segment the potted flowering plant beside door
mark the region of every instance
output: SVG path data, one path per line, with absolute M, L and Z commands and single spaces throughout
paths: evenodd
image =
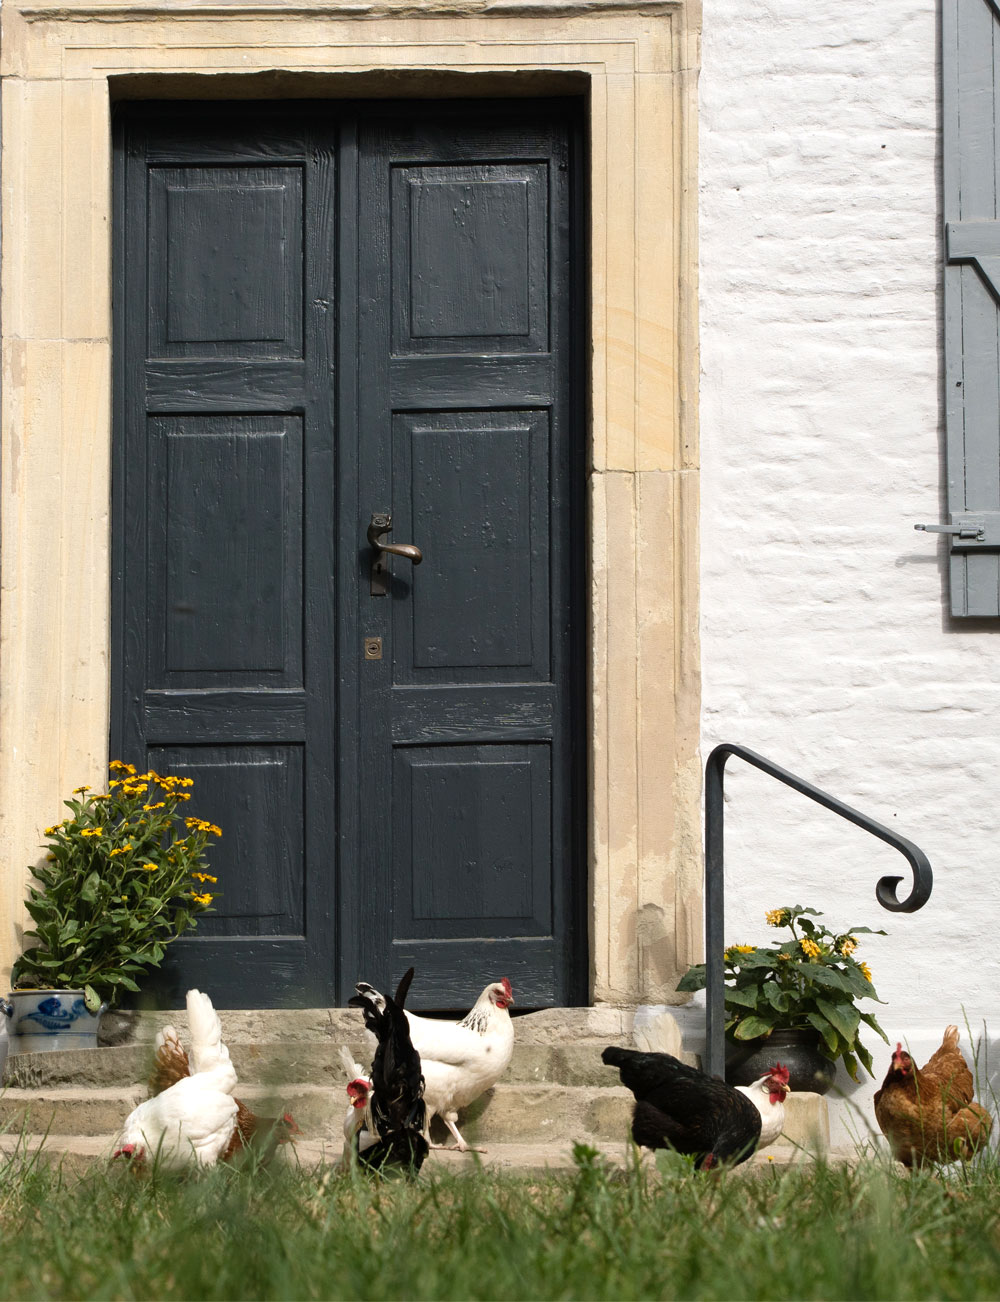
M 858 1060 L 872 1074 L 872 1057 L 859 1036 L 864 1024 L 889 1041 L 872 1013 L 857 1007 L 858 999 L 879 1000 L 867 964 L 856 957 L 859 934 L 887 934 L 857 925 L 837 932 L 814 920 L 823 914 L 799 905 L 776 908 L 764 915 L 769 926 L 789 929 L 791 937 L 768 946 L 734 945 L 725 950 L 725 1027 L 727 1039 L 726 1079 L 735 1084 L 751 1084 L 775 1058 L 793 1068 L 792 1087 L 826 1092 L 833 1080 L 835 1060 L 841 1059 L 852 1079 L 858 1080 Z M 696 991 L 706 986 L 705 964 L 692 966 L 678 984 L 678 991 Z M 803 1064 L 796 1083 L 795 1059 L 799 1055 Z
M 18 958 L 13 967 L 14 1036 L 31 1037 L 31 1044 L 14 1039 L 13 1049 L 64 1047 L 49 1043 L 52 1033 L 84 1026 L 91 1042 L 96 1042 L 96 1020 L 102 1008 L 115 1006 L 123 991 L 137 992 L 142 975 L 162 962 L 167 944 L 197 924 L 198 917 L 212 908 L 217 878 L 208 872 L 206 852 L 211 838 L 221 837 L 220 827 L 184 812 L 193 780 L 150 772 L 139 774 L 134 766 L 113 760 L 107 792 L 99 793 L 80 786 L 65 803 L 71 815 L 46 830 L 46 859 L 31 869 L 36 883 L 29 886 L 26 907 L 34 925 L 26 938 L 36 940 Z

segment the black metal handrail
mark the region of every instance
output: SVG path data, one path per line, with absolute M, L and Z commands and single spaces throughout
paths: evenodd
M 806 781 L 741 745 L 724 743 L 713 748 L 706 765 L 705 806 L 705 902 L 707 1071 L 724 1078 L 725 1064 L 724 1022 L 724 769 L 729 756 L 736 756 L 899 850 L 909 862 L 913 873 L 913 885 L 909 894 L 901 901 L 896 892 L 902 877 L 885 875 L 876 884 L 876 899 L 886 909 L 895 912 L 915 912 L 925 904 L 931 893 L 934 875 L 927 857 L 915 844 Z

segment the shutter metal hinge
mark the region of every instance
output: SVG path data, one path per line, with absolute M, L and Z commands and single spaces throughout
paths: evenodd
M 914 524 L 915 530 L 938 533 L 951 536 L 952 548 L 967 548 L 971 549 L 1000 547 L 1000 513 L 992 512 L 984 512 L 971 515 L 953 515 L 951 524 Z

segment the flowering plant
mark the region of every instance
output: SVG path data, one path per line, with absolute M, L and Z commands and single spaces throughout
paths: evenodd
M 810 919 L 823 916 L 816 910 L 797 906 L 771 910 L 765 915 L 768 926 L 789 928 L 793 939 L 768 946 L 737 945 L 725 949 L 725 1031 L 731 1039 L 745 1041 L 767 1036 L 776 1029 L 814 1028 L 818 1032 L 820 1052 L 831 1061 L 841 1057 L 851 1077 L 857 1081 L 858 1058 L 872 1075 L 872 1057 L 858 1036 L 863 1022 L 889 1042 L 872 1013 L 859 1010 L 854 1001 L 860 998 L 878 999 L 868 966 L 855 958 L 859 934 L 887 934 L 864 927 L 853 927 L 837 934 Z M 691 967 L 677 986 L 679 991 L 696 991 L 706 985 L 706 967 L 703 963 Z
M 211 908 L 215 895 L 205 888 L 218 880 L 205 870 L 208 837 L 221 837 L 220 828 L 197 817 L 183 817 L 177 809 L 190 799 L 191 778 L 162 777 L 153 771 L 138 775 L 135 766 L 113 760 L 107 793 L 93 793 L 84 785 L 65 803 L 72 816 L 45 830 L 48 851 L 45 862 L 31 869 L 39 886 L 29 886 L 26 907 L 35 925 L 29 933 L 41 943 L 26 949 L 13 965 L 14 986 L 83 988 L 88 1008 L 95 1013 L 103 1001 L 113 1007 L 122 990 L 138 991 L 136 979 L 163 960 L 166 944 L 197 924 L 197 916 Z

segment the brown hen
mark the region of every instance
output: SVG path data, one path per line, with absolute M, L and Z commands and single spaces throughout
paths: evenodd
M 219 1160 L 231 1162 L 243 1153 L 253 1153 L 265 1164 L 271 1160 L 278 1145 L 294 1141 L 294 1136 L 302 1133 L 292 1116 L 287 1111 L 279 1118 L 259 1117 L 241 1100 L 236 1097 L 237 1109 L 236 1125 L 230 1142 Z M 174 1027 L 168 1026 L 157 1034 L 153 1066 L 149 1079 L 150 1095 L 156 1096 L 190 1074 L 189 1059 Z
M 956 1025 L 946 1027 L 941 1046 L 922 1068 L 917 1068 L 911 1057 L 898 1042 L 882 1087 L 874 1096 L 875 1116 L 881 1130 L 888 1140 L 894 1157 L 909 1168 L 927 1163 L 949 1163 L 958 1160 L 967 1161 L 988 1142 L 992 1121 L 990 1114 L 973 1100 L 973 1080 L 971 1071 L 958 1045 L 959 1033 Z

